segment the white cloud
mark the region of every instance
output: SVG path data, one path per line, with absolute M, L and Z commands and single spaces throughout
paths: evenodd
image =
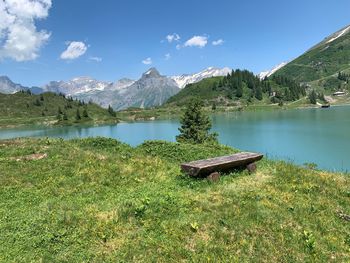
M 102 60 L 102 58 L 100 57 L 96 57 L 92 56 L 94 57 L 89 57 L 89 61 L 90 60 L 97 62 L 101 62 Z
M 223 45 L 224 41 L 223 39 L 219 39 L 214 41 L 213 40 L 212 45 L 216 46 L 221 45 Z
M 40 19 L 44 19 L 48 17 L 48 13 L 51 6 L 51 0 L 0 0 L 0 59 L 9 58 L 19 61 L 35 60 L 38 57 L 40 48 L 47 42 L 51 34 L 43 30 L 38 31 L 35 25 L 35 20 Z
M 193 36 L 193 37 L 185 42 L 184 46 L 187 47 L 198 47 L 202 48 L 206 46 L 208 42 L 208 37 L 204 36 Z
M 182 46 L 179 44 L 177 44 L 176 47 L 177 50 L 180 50 Z
M 72 60 L 84 55 L 87 50 L 87 47 L 84 42 L 74 41 L 72 42 L 67 43 L 68 46 L 66 50 L 61 54 L 60 58 L 63 59 L 68 60 Z
M 152 64 L 153 63 L 151 58 L 149 57 L 142 61 L 143 64 L 148 65 Z
M 165 54 L 165 60 L 169 60 L 171 58 L 171 54 L 170 53 L 166 53 L 168 54 Z
M 166 36 L 167 41 L 170 43 L 172 43 L 174 41 L 178 41 L 180 40 L 180 36 L 178 34 L 174 33 L 175 34 L 170 34 Z

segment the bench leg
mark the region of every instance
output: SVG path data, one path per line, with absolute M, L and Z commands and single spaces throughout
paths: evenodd
M 214 172 L 212 173 L 208 176 L 207 177 L 208 180 L 212 182 L 216 182 L 219 181 L 220 177 L 220 174 L 218 172 Z
M 250 173 L 254 173 L 256 171 L 257 167 L 256 163 L 251 163 L 246 166 L 246 167 L 249 172 Z

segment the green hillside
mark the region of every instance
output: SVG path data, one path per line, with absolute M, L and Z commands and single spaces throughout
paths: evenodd
M 330 36 L 320 43 L 306 52 L 302 55 L 289 63 L 274 74 L 274 76 L 287 76 L 298 82 L 308 82 L 312 88 L 322 88 L 329 90 L 350 89 L 349 78 L 342 79 L 338 77 L 338 73 L 349 73 L 350 69 L 350 30 L 346 31 L 345 28 Z
M 93 103 L 86 103 L 67 98 L 65 96 L 52 93 L 45 93 L 41 95 L 34 95 L 29 92 L 19 92 L 14 94 L 0 94 L 0 127 L 8 127 L 27 124 L 41 124 L 46 125 L 59 124 L 63 125 L 81 123 L 90 123 L 117 122 L 117 119 L 105 109 Z
M 278 104 L 282 104 L 285 102 L 292 102 L 298 100 L 306 95 L 305 88 L 287 77 L 273 77 L 269 79 L 261 80 L 252 73 L 246 70 L 234 70 L 232 73 L 225 77 L 218 77 L 208 78 L 194 84 L 189 84 L 182 90 L 167 101 L 167 105 L 183 106 L 196 97 L 205 101 L 207 105 L 238 106 L 243 106 L 252 104 L 257 105 Z
M 264 159 L 259 162 L 257 171 L 254 175 L 244 171 L 235 171 L 221 178 L 217 183 L 190 178 L 180 172 L 180 163 L 192 160 L 232 153 L 233 149 L 218 145 L 194 145 L 163 142 L 146 142 L 136 149 L 112 139 L 97 138 L 66 141 L 57 139 L 26 139 L 0 141 L 0 262 L 350 262 L 350 230 L 348 220 L 350 212 L 350 177 L 345 174 L 336 174 L 298 167 L 291 164 Z

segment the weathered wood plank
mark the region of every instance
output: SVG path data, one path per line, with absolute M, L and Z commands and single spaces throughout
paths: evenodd
M 202 160 L 200 160 L 182 164 L 181 167 L 182 170 L 191 176 L 197 177 L 207 175 L 213 172 L 226 171 L 235 168 L 239 167 L 243 167 L 250 164 L 260 160 L 263 158 L 263 155 L 258 153 L 243 152 L 235 154 Z

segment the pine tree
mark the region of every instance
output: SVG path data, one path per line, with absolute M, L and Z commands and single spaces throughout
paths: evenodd
M 317 95 L 315 90 L 312 90 L 310 94 L 309 95 L 309 99 L 311 104 L 316 104 L 317 102 Z
M 43 101 L 44 101 L 44 98 L 42 94 L 40 96 L 40 100 Z
M 112 107 L 109 105 L 108 107 L 108 111 L 111 116 L 115 117 L 116 115 L 116 114 Z
M 260 100 L 264 99 L 263 98 L 262 90 L 260 86 L 257 86 L 255 90 L 255 95 L 256 99 Z
M 239 82 L 237 88 L 236 93 L 236 97 L 241 98 L 243 95 L 243 87 L 242 82 Z
M 184 114 L 181 119 L 181 126 L 179 129 L 180 135 L 176 136 L 176 140 L 179 142 L 199 143 L 212 142 L 217 142 L 217 134 L 215 133 L 209 134 L 212 125 L 209 116 L 202 112 L 203 102 L 198 100 L 193 100 L 187 107 Z
M 81 115 L 80 114 L 79 107 L 76 112 L 76 120 L 81 120 Z
M 83 111 L 83 116 L 84 118 L 88 118 L 89 116 L 87 111 L 85 107 Z
M 64 121 L 68 120 L 68 117 L 66 112 L 64 112 L 63 115 L 63 120 L 66 120 Z
M 58 106 L 58 110 L 57 111 L 60 116 L 62 113 L 63 113 L 60 106 L 59 108 Z

